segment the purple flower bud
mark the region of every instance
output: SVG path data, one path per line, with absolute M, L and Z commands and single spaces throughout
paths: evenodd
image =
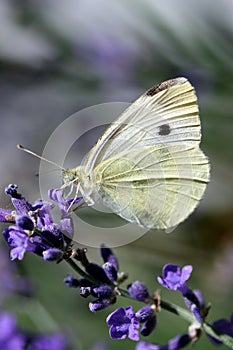
M 88 263 L 86 267 L 86 272 L 96 279 L 96 280 L 106 283 L 110 282 L 105 272 L 102 267 L 94 263 Z
M 157 315 L 154 315 L 150 317 L 143 325 L 141 329 L 141 332 L 140 333 L 144 336 L 148 336 L 152 333 L 156 326 L 157 321 L 156 316 Z
M 107 262 L 102 266 L 105 272 L 105 273 L 109 279 L 109 280 L 114 281 L 118 280 L 117 279 L 117 271 L 114 266 L 114 265 L 109 262 Z
M 142 341 L 138 343 L 137 344 L 135 348 L 135 350 L 168 350 L 168 347 L 164 346 L 160 346 L 155 344 L 153 344 L 143 341 Z
M 141 323 L 147 321 L 154 313 L 154 311 L 151 306 L 147 305 L 143 307 L 138 310 L 135 315 L 139 322 Z
M 20 194 L 17 191 L 18 186 L 15 184 L 11 184 L 5 189 L 5 193 L 10 195 L 12 198 L 12 202 L 15 208 L 18 215 L 27 215 L 27 214 L 32 208 L 31 204 L 27 202 L 25 198 Z
M 70 288 L 76 288 L 80 286 L 79 280 L 75 278 L 74 278 L 72 274 L 68 274 L 66 278 L 64 280 L 65 285 Z
M 32 220 L 29 216 L 25 215 L 20 215 L 16 217 L 16 225 L 23 229 L 23 230 L 27 230 L 32 231 L 34 228 L 34 224 Z
M 105 299 L 96 299 L 96 300 L 89 303 L 89 308 L 91 312 L 96 312 L 102 310 L 106 308 L 113 303 L 113 300 L 107 298 Z
M 229 322 L 227 319 L 220 319 L 210 323 L 216 330 L 233 338 L 233 315 L 232 313 L 230 320 Z M 218 344 L 222 344 L 222 342 L 215 338 L 209 335 L 208 336 L 208 337 L 213 343 Z
M 186 346 L 191 342 L 191 338 L 190 338 L 189 334 L 182 334 L 184 335 L 179 335 L 171 339 L 168 343 L 168 350 L 177 350 L 182 348 Z
M 147 288 L 144 283 L 143 283 L 139 281 L 135 281 L 134 283 L 130 284 L 127 288 L 128 291 L 131 297 L 139 301 L 147 301 L 149 297 L 149 294 Z
M 163 267 L 163 277 L 159 276 L 158 278 L 158 282 L 163 286 L 168 289 L 175 290 L 179 290 L 186 287 L 186 283 L 185 283 L 189 278 L 191 274 L 192 270 L 192 266 L 190 265 L 185 266 L 181 269 L 179 266 L 170 264 L 168 264 Z
M 190 309 L 197 321 L 201 324 L 204 322 L 204 319 L 202 315 L 201 310 L 197 305 L 193 304 L 192 304 Z
M 21 197 L 21 193 L 20 195 L 17 191 L 18 187 L 17 184 L 9 184 L 5 189 L 5 193 L 9 195 L 14 198 L 18 198 L 20 199 Z
M 189 344 L 191 340 L 188 334 L 183 334 L 185 335 L 179 335 L 170 340 L 167 345 L 164 345 L 160 346 L 156 344 L 152 344 L 145 342 L 139 342 L 136 347 L 135 350 L 178 350 L 184 347 Z
M 60 249 L 54 248 L 50 248 L 44 251 L 43 252 L 43 259 L 47 261 L 57 261 L 61 259 L 63 255 L 63 253 Z
M 183 293 L 183 297 L 186 304 L 188 308 L 192 308 L 190 307 L 194 304 L 199 307 L 199 301 L 197 297 L 193 291 L 187 288 L 185 292 Z
M 116 257 L 110 248 L 106 247 L 103 243 L 101 246 L 101 255 L 105 263 L 107 262 L 112 264 L 115 268 L 117 272 L 119 269 L 118 261 Z
M 92 292 L 91 294 L 96 297 L 101 298 L 110 298 L 115 294 L 111 287 L 107 285 L 97 285 L 99 286 L 95 286 L 92 288 Z

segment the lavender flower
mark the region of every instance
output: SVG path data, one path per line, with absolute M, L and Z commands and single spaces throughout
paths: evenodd
M 0 330 L 1 328 L 0 337 L 0 349 L 9 350 L 23 350 L 25 347 L 26 342 L 26 338 L 17 328 L 17 323 L 16 319 L 11 313 L 7 312 L 1 312 L 0 315 Z
M 22 260 L 26 252 L 32 252 L 42 257 L 48 261 L 61 261 L 63 254 L 66 250 L 65 245 L 65 239 L 63 233 L 57 224 L 53 222 L 50 211 L 55 205 L 39 200 L 32 206 L 17 190 L 17 185 L 11 184 L 6 188 L 5 193 L 11 195 L 15 211 L 1 211 L 1 215 L 2 221 L 15 222 L 15 225 L 10 226 L 4 230 L 3 235 L 9 246 L 13 248 L 11 251 L 11 260 L 17 259 Z M 50 190 L 50 196 L 58 201 L 63 217 L 60 225 L 63 229 L 65 226 L 67 232 L 72 235 L 73 231 L 72 226 L 71 219 L 66 217 L 66 210 L 69 206 L 69 201 L 63 199 L 59 190 Z
M 110 327 L 109 333 L 111 338 L 120 340 L 128 338 L 132 340 L 137 341 L 139 340 L 139 334 L 138 330 L 140 326 L 139 322 L 134 314 L 132 306 L 129 306 L 124 309 L 120 308 L 111 313 L 107 318 L 107 323 Z
M 185 266 L 181 269 L 179 266 L 170 264 L 168 264 L 163 267 L 163 277 L 159 276 L 158 277 L 158 282 L 163 286 L 168 289 L 175 290 L 179 290 L 182 292 L 187 289 L 186 282 L 190 277 L 192 270 L 192 266 L 190 265 Z
M 67 343 L 65 338 L 62 334 L 56 333 L 55 334 L 43 335 L 37 335 L 33 337 L 30 341 L 30 343 L 27 349 L 30 350 L 49 350 L 53 349 L 60 350 L 65 350 L 67 347 Z
M 130 284 L 127 288 L 130 296 L 135 299 L 139 301 L 148 301 L 149 297 L 149 294 L 147 288 L 144 283 L 143 283 L 139 281 L 135 281 L 134 283 Z
M 208 313 L 209 308 L 205 306 L 204 300 L 199 290 L 193 291 L 189 289 L 186 283 L 190 276 L 192 271 L 192 266 L 190 265 L 185 266 L 181 269 L 178 265 L 166 264 L 163 269 L 163 277 L 159 276 L 157 281 L 166 288 L 173 290 L 177 290 L 181 292 L 185 302 L 187 306 L 191 311 L 198 322 L 202 324 L 204 320 Z
M 188 345 L 191 341 L 189 334 L 182 334 L 184 335 L 179 335 L 169 340 L 168 344 L 160 346 L 161 345 L 152 344 L 145 342 L 139 342 L 136 347 L 135 350 L 178 350 Z
M 233 314 L 232 314 L 229 321 L 225 319 L 221 319 L 214 321 L 210 323 L 216 330 L 233 338 Z M 214 343 L 217 345 L 219 345 L 223 343 L 219 340 L 209 335 L 208 334 L 209 339 Z
M 135 314 L 132 307 L 133 306 L 129 306 L 124 309 L 122 308 L 117 309 L 107 317 L 107 323 L 110 327 L 110 337 L 118 340 L 127 338 L 127 337 L 138 342 L 139 338 L 139 334 L 140 324 L 142 324 L 140 333 L 145 336 L 148 336 L 154 329 L 156 325 L 156 318 L 153 310 L 151 306 L 147 305 L 138 310 Z

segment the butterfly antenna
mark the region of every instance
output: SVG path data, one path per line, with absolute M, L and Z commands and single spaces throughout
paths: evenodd
M 17 147 L 18 149 L 23 151 L 34 156 L 51 164 L 54 165 L 60 169 L 64 171 L 67 169 L 65 169 L 54 162 L 43 157 L 30 150 L 23 147 L 22 145 L 18 144 Z

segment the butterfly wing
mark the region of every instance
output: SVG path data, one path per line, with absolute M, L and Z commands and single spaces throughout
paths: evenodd
M 184 144 L 165 144 L 138 148 L 131 152 L 126 151 L 99 164 L 95 169 L 93 173 L 96 185 L 98 189 L 99 200 L 114 212 L 130 222 L 136 223 L 145 228 L 149 228 L 164 229 L 175 226 L 181 222 L 195 209 L 205 190 L 209 177 L 209 166 L 207 158 L 199 148 Z
M 99 163 L 124 151 L 128 151 L 145 146 L 157 145 L 165 143 L 182 143 L 188 145 L 197 146 L 200 142 L 201 136 L 197 100 L 194 88 L 186 78 L 175 78 L 162 83 L 150 89 L 140 97 L 121 114 L 108 128 L 89 153 L 84 164 L 86 172 L 90 174 L 93 168 Z

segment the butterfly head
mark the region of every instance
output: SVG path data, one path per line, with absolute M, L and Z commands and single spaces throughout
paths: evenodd
M 68 169 L 64 169 L 63 172 L 63 178 L 64 184 L 76 183 L 76 185 L 79 181 L 80 176 L 80 172 L 79 167 L 75 167 L 77 168 Z

